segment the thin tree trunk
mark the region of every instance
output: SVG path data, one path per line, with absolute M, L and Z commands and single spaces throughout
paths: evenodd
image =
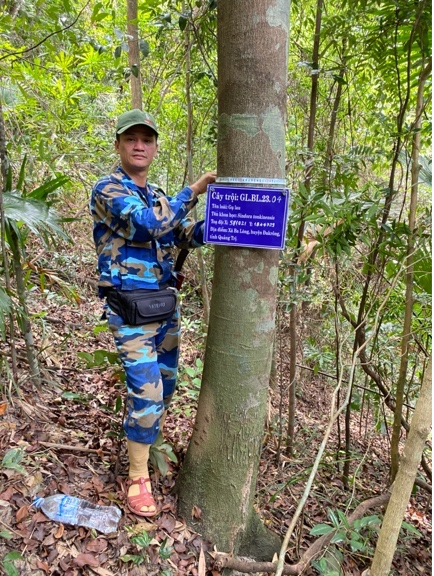
M 297 308 L 295 292 L 297 275 L 296 270 L 296 263 L 293 262 L 290 269 L 290 277 L 292 280 L 290 288 L 293 301 L 291 305 L 289 320 L 290 363 L 289 372 L 289 386 L 288 407 L 287 420 L 288 418 L 286 445 L 286 454 L 292 457 L 293 453 L 295 424 L 296 400 L 297 344 Z
M 37 389 L 41 391 L 41 378 L 39 366 L 36 354 L 32 329 L 27 304 L 26 292 L 22 266 L 22 262 L 20 253 L 19 240 L 14 230 L 10 230 L 11 243 L 10 247 L 13 255 L 13 260 L 17 292 L 22 312 L 22 327 L 26 348 L 26 352 L 30 373 L 30 378 Z
M 138 25 L 138 11 L 137 0 L 127 0 L 127 23 L 128 45 L 128 60 L 131 73 L 130 79 L 131 93 L 132 108 L 142 109 L 142 91 L 140 65 L 139 34 Z
M 390 500 L 383 521 L 370 571 L 370 576 L 387 576 L 389 573 L 403 519 L 411 494 L 421 457 L 432 423 L 432 357 L 430 357 L 428 365 L 417 402 L 398 472 L 394 483 Z
M 356 321 L 349 320 L 356 329 L 354 349 L 360 348 L 366 340 L 367 304 L 369 300 L 369 293 L 372 280 L 377 269 L 377 261 L 387 228 L 387 223 L 395 194 L 395 176 L 402 146 L 402 139 L 403 127 L 410 97 L 410 87 L 411 49 L 413 40 L 423 8 L 422 4 L 418 10 L 408 44 L 407 73 L 407 80 L 405 89 L 400 96 L 400 107 L 396 118 L 397 130 L 397 136 L 394 146 L 387 190 L 382 213 L 382 217 L 378 235 L 373 244 L 366 267 L 367 271 L 360 300 Z M 360 355 L 361 366 L 366 373 L 373 374 L 374 372 L 368 362 L 365 348 Z M 349 461 L 347 457 L 343 475 L 344 480 L 349 477 Z M 384 394 L 384 386 L 380 386 L 382 378 L 376 373 L 375 381 Z M 401 80 L 400 71 L 397 66 L 398 89 L 401 90 Z M 340 297 L 340 302 L 345 316 L 348 320 L 349 316 L 343 305 L 343 301 Z M 395 406 L 388 397 L 385 401 L 394 410 Z M 385 396 L 388 396 L 387 390 Z
M 411 159 L 411 188 L 409 214 L 406 265 L 406 280 L 405 303 L 403 330 L 401 341 L 401 348 L 400 365 L 396 393 L 396 403 L 394 417 L 391 447 L 391 483 L 395 479 L 399 466 L 399 446 L 401 431 L 401 422 L 407 372 L 409 352 L 409 347 L 411 339 L 411 324 L 413 312 L 413 285 L 415 232 L 419 174 L 420 132 L 422 112 L 424 107 L 423 95 L 425 83 L 431 71 L 431 61 L 422 71 L 419 78 L 415 115 L 415 121 L 412 128 L 414 132 Z
M 296 297 L 297 275 L 297 265 L 298 253 L 304 236 L 305 222 L 303 214 L 302 214 L 297 236 L 297 243 L 292 264 L 290 268 L 290 272 L 292 291 L 292 300 L 290 315 L 290 382 L 286 450 L 288 455 L 292 456 L 295 424 L 296 396 L 296 361 L 297 339 L 297 308 Z M 304 186 L 309 190 L 312 176 L 313 164 L 313 150 L 318 88 L 319 58 L 320 35 L 321 29 L 323 0 L 317 0 L 315 31 L 312 60 L 313 62 L 311 78 L 310 111 L 308 131 L 307 151 L 308 157 L 306 162 Z
M 200 533 L 215 543 L 219 550 L 250 555 L 258 559 L 270 558 L 280 548 L 280 538 L 266 530 L 255 511 L 253 505 L 266 416 L 275 322 L 279 251 L 216 245 L 211 308 L 203 375 L 196 420 L 186 457 L 177 482 L 180 514 L 199 529 Z M 273 0 L 218 0 L 219 124 L 217 173 L 222 177 L 284 178 L 287 65 L 287 48 L 289 24 L 289 2 L 277 3 Z
M 339 291 L 339 265 L 337 259 L 334 264 L 335 272 L 336 285 L 334 306 L 335 316 L 335 335 L 336 375 L 336 379 L 339 383 L 341 377 L 340 362 L 341 361 L 340 354 L 340 339 L 338 323 L 339 316 L 338 313 L 338 299 L 337 294 Z M 340 418 L 337 418 L 337 442 L 336 457 L 338 470 L 340 469 L 339 460 L 340 462 L 341 439 L 341 433 Z M 340 405 L 341 399 L 341 391 L 338 389 L 337 398 L 337 405 Z
M 332 165 L 334 153 L 333 152 L 333 147 L 335 136 L 335 132 L 337 120 L 337 115 L 339 110 L 342 94 L 343 83 L 337 80 L 337 85 L 330 121 L 329 132 L 327 141 L 327 145 L 325 161 L 325 175 L 329 174 L 330 179 L 330 170 Z M 342 63 L 339 74 L 340 78 L 344 77 L 346 69 L 346 58 L 345 54 L 347 41 L 344 37 L 343 42 L 343 50 Z
M 9 271 L 9 261 L 6 248 L 6 239 L 5 216 L 3 206 L 3 192 L 5 191 L 8 171 L 8 159 L 6 149 L 6 144 L 4 120 L 1 97 L 0 99 L 0 166 L 2 179 L 2 183 L 0 187 L 0 224 L 1 248 L 3 263 L 6 290 L 10 295 L 11 291 L 11 285 Z M 9 314 L 9 336 L 11 352 L 12 375 L 15 382 L 18 382 L 18 370 L 16 346 L 15 327 L 15 320 L 12 310 Z
M 187 140 L 186 144 L 187 156 L 187 161 L 188 181 L 190 185 L 194 182 L 193 161 L 193 114 L 191 98 L 191 53 L 190 30 L 190 24 L 187 24 L 185 31 L 185 52 L 186 56 L 185 61 L 186 91 L 187 113 Z M 201 288 L 203 311 L 203 315 L 204 323 L 208 326 L 209 322 L 210 306 L 209 297 L 206 279 L 206 269 L 202 251 L 199 248 L 196 252 L 199 267 L 199 275 L 201 284 Z M 197 219 L 197 211 L 195 206 L 193 213 L 193 218 Z

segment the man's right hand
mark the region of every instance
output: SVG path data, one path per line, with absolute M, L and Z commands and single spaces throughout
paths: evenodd
M 195 183 L 190 186 L 196 196 L 197 196 L 206 192 L 208 184 L 214 183 L 216 178 L 217 172 L 207 172 L 200 177 Z

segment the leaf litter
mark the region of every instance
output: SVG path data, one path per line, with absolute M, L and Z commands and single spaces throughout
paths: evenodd
M 91 288 L 84 282 L 81 288 L 83 295 L 77 307 L 60 299 L 44 300 L 33 297 L 33 307 L 55 321 L 43 320 L 43 330 L 35 332 L 36 346 L 45 348 L 40 360 L 44 378 L 43 388 L 36 393 L 28 379 L 23 378 L 18 397 L 14 395 L 0 403 L 0 445 L 3 456 L 13 451 L 11 467 L 1 467 L 0 500 L 0 567 L 12 552 L 19 553 L 11 562 L 19 575 L 110 576 L 163 575 L 195 576 L 216 575 L 211 555 L 215 547 L 177 517 L 174 484 L 191 436 L 196 407 L 197 385 L 189 395 L 180 387 L 165 424 L 165 442 L 172 446 L 177 462 L 165 456 L 167 473 L 163 476 L 157 468 L 151 472 L 154 494 L 162 511 L 158 517 L 144 521 L 127 510 L 121 482 L 127 473 L 127 456 L 122 434 L 122 399 L 124 385 L 116 365 L 105 362 L 89 367 L 78 354 L 83 352 L 94 358 L 97 350 L 115 351 L 110 336 L 105 330 L 93 331 L 101 313 L 101 305 Z M 269 415 L 258 477 L 256 507 L 266 525 L 283 537 L 302 493 L 320 441 L 331 393 L 328 383 L 317 376 L 301 383 L 303 390 L 297 405 L 297 433 L 294 458 L 286 457 L 278 442 L 276 419 L 279 412 L 278 392 L 271 393 Z M 333 451 L 337 439 L 332 438 L 295 535 L 296 541 L 288 552 L 287 562 L 296 562 L 301 552 L 312 543 L 311 527 L 329 521 L 328 510 L 353 509 L 361 501 L 383 491 L 388 471 L 388 444 L 378 435 L 368 437 L 354 430 L 353 449 L 358 456 L 352 492 L 345 489 L 340 478 L 340 466 Z M 46 496 L 60 492 L 105 505 L 115 504 L 123 511 L 117 533 L 102 535 L 86 528 L 55 523 L 30 505 L 36 496 Z M 431 574 L 431 506 L 429 494 L 419 491 L 411 497 L 405 520 L 419 530 L 420 536 L 403 536 L 394 558 L 393 573 L 407 575 Z M 183 333 L 182 364 L 196 370 L 199 356 L 196 330 Z M 342 568 L 345 575 L 360 575 L 369 565 L 369 558 L 346 553 Z M 25 356 L 24 342 L 18 341 L 19 358 Z M 200 309 L 193 298 L 189 305 L 199 317 Z M 309 567 L 304 576 L 319 574 Z M 21 360 L 20 369 L 25 375 L 26 363 Z

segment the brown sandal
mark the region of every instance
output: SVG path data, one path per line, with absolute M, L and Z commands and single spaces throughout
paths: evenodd
M 157 515 L 157 508 L 156 503 L 151 493 L 147 490 L 146 482 L 150 482 L 149 478 L 140 477 L 136 480 L 128 479 L 125 481 L 125 485 L 127 497 L 127 505 L 130 511 L 139 516 L 146 517 L 151 517 Z M 139 494 L 132 496 L 128 496 L 128 489 L 133 485 L 138 485 L 140 490 Z M 144 511 L 140 510 L 145 506 L 150 507 L 152 506 L 156 509 L 152 511 Z

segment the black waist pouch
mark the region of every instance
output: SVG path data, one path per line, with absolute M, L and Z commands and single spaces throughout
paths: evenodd
M 172 288 L 166 288 L 161 290 L 140 290 L 123 291 L 112 289 L 107 292 L 107 303 L 112 310 L 123 318 L 126 324 L 136 326 L 165 320 L 171 317 L 175 313 L 177 302 L 177 296 L 176 291 Z

